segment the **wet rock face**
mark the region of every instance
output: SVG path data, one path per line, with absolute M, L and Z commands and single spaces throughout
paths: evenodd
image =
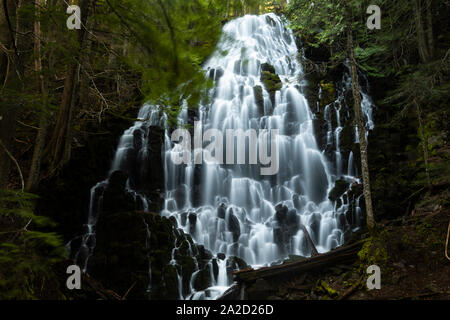
M 343 180 L 342 178 L 335 181 L 335 185 L 331 191 L 329 193 L 328 198 L 332 201 L 334 202 L 344 194 L 348 189 L 350 185 L 350 183 L 344 179 Z
M 271 99 L 272 105 L 275 103 L 275 93 L 282 88 L 282 83 L 280 77 L 275 72 L 275 68 L 271 65 L 267 63 L 265 63 L 261 65 L 261 75 L 260 79 L 262 83 L 263 83 L 266 90 L 269 94 Z
M 120 168 L 126 175 L 129 180 L 129 186 L 134 190 L 142 194 L 146 195 L 151 202 L 151 210 L 160 211 L 160 204 L 161 200 L 160 196 L 164 186 L 162 155 L 162 150 L 164 135 L 164 130 L 157 126 L 149 126 L 147 132 L 141 128 L 139 128 L 133 131 L 133 147 L 126 150 L 125 162 L 123 161 Z
M 232 232 L 233 236 L 233 240 L 234 242 L 238 241 L 240 234 L 241 234 L 240 225 L 238 218 L 234 215 L 232 211 L 231 211 L 228 218 L 228 227 L 230 232 Z
M 282 204 L 279 204 L 275 206 L 276 213 L 275 211 L 274 219 L 277 225 L 274 229 L 273 233 L 275 242 L 283 253 L 290 252 L 291 240 L 290 242 L 291 237 L 295 235 L 300 227 L 300 223 L 295 209 L 288 210 L 288 207 Z
M 260 85 L 258 85 L 253 87 L 253 90 L 255 98 L 255 102 L 258 108 L 259 112 L 261 116 L 264 116 L 265 112 L 264 111 L 264 100 L 262 88 Z
M 194 280 L 195 290 L 203 290 L 211 285 L 210 272 L 212 254 L 202 246 L 195 245 L 190 235 L 185 234 L 181 229 L 177 229 L 173 219 L 162 217 L 157 214 L 135 211 L 134 198 L 126 192 L 125 185 L 128 178 L 122 170 L 111 173 L 108 186 L 104 189 L 104 207 L 96 226 L 96 243 L 94 255 L 89 259 L 88 268 L 89 274 L 106 288 L 114 291 L 120 294 L 126 292 L 132 284 L 137 282 L 127 297 L 131 299 L 180 299 L 179 282 L 180 275 L 182 284 L 182 294 L 187 295 L 190 290 L 190 283 L 193 274 L 198 273 Z M 186 215 L 185 219 L 195 226 L 196 216 L 191 213 Z M 172 257 L 177 263 L 172 264 Z
M 215 69 L 213 68 L 209 70 L 208 75 L 209 79 L 216 81 L 220 79 L 223 75 L 224 74 L 224 70 L 221 68 L 219 68 Z
M 103 211 L 109 213 L 116 213 L 120 211 L 124 211 L 135 210 L 136 205 L 135 204 L 134 199 L 131 195 L 124 191 L 128 177 L 123 171 L 114 171 L 110 176 L 108 180 L 108 185 L 105 189 L 103 195 Z

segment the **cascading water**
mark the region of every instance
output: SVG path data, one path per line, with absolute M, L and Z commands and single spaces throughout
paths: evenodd
M 180 144 L 172 146 L 167 135 L 165 156 L 166 178 L 166 197 L 163 215 L 174 216 L 186 233 L 190 233 L 196 242 L 202 244 L 214 253 L 223 253 L 229 256 L 238 256 L 253 266 L 266 265 L 284 258 L 289 254 L 308 256 L 310 252 L 304 233 L 299 226 L 303 224 L 310 234 L 319 252 L 325 252 L 343 243 L 343 228 L 338 219 L 332 203 L 327 197 L 336 176 L 330 172 L 327 161 L 317 146 L 314 135 L 312 121 L 314 117 L 301 90 L 302 67 L 297 60 L 298 52 L 292 32 L 285 28 L 280 18 L 273 14 L 258 16 L 246 16 L 227 23 L 223 29 L 224 34 L 215 54 L 205 64 L 204 68 L 216 79 L 215 88 L 211 90 L 212 104 L 199 106 L 199 116 L 203 130 L 216 129 L 225 135 L 226 129 L 259 130 L 279 129 L 280 134 L 277 138 L 280 165 L 278 173 L 274 177 L 260 176 L 259 165 L 249 164 L 223 165 L 213 161 L 196 166 L 192 161 L 186 165 L 175 165 L 171 159 L 171 153 L 180 153 Z M 261 81 L 262 66 L 266 63 L 273 65 L 282 82 L 282 88 L 277 91 L 273 100 Z M 259 107 L 255 90 L 257 86 L 262 86 L 263 108 Z M 222 275 L 222 268 L 219 272 L 218 286 L 230 285 Z M 183 123 L 187 123 L 187 113 L 183 112 L 179 119 Z M 202 153 L 210 152 L 203 147 Z M 250 148 L 246 144 L 246 155 Z
M 224 136 L 229 129 L 253 130 L 257 131 L 278 129 L 279 133 L 274 141 L 278 147 L 279 167 L 276 175 L 261 175 L 262 164 L 221 164 L 206 156 L 212 151 L 206 145 L 195 141 L 196 149 L 187 164 L 176 165 L 173 161 L 173 155 L 183 153 L 181 144 L 172 142 L 166 119 L 157 106 L 145 105 L 141 108 L 138 121 L 122 135 L 110 173 L 122 169 L 128 174 L 127 188 L 143 211 L 148 211 L 149 200 L 139 189 L 139 175 L 149 169 L 147 138 L 150 126 L 158 125 L 165 128 L 165 139 L 162 157 L 164 165 L 165 199 L 161 215 L 176 218 L 178 228 L 191 235 L 195 243 L 202 245 L 213 253 L 218 270 L 215 275 L 212 260 L 206 265 L 210 269 L 212 287 L 196 293 L 192 284 L 200 270 L 196 260 L 196 268 L 190 280 L 189 294 L 183 294 L 181 276 L 178 271 L 179 298 L 204 299 L 218 297 L 230 284 L 228 257 L 238 256 L 254 267 L 279 263 L 289 254 L 311 256 L 311 249 L 303 230 L 307 230 L 318 251 L 325 252 L 343 244 L 346 222 L 338 217 L 351 205 L 347 202 L 339 208 L 327 197 L 336 179 L 343 174 L 339 144 L 340 120 L 337 128 L 329 127 L 329 141 L 335 139 L 337 166 L 331 165 L 317 145 L 313 130 L 313 115 L 303 94 L 302 68 L 298 61 L 299 53 L 292 33 L 275 14 L 258 16 L 245 16 L 228 22 L 223 28 L 223 35 L 217 46 L 217 50 L 204 65 L 205 72 L 214 80 L 214 88 L 210 90 L 210 103 L 201 103 L 197 111 L 201 126 L 195 128 L 197 137 L 210 128 Z M 95 246 L 95 225 L 101 208 L 103 192 L 109 180 L 105 180 L 92 188 L 90 209 L 86 232 L 82 239 L 81 247 L 75 258 L 86 271 L 88 259 Z M 268 65 L 273 67 L 281 82 L 277 90 L 269 90 L 261 77 Z M 191 123 L 186 103 L 177 117 L 181 125 Z M 135 167 L 129 169 L 129 150 L 138 151 L 134 159 Z M 327 112 L 339 114 L 341 107 L 329 105 Z M 249 153 L 253 146 L 245 144 L 246 159 L 250 158 Z M 193 160 L 200 154 L 204 157 L 201 165 Z M 176 265 L 175 247 L 170 264 Z M 347 175 L 355 171 L 349 161 Z M 355 215 L 360 213 L 359 208 L 354 208 Z M 225 148 L 223 158 L 227 157 Z

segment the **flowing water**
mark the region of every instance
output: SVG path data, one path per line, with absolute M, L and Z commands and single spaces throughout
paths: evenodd
M 184 297 L 180 288 L 180 299 L 187 298 L 200 299 L 213 298 L 221 293 L 231 284 L 227 272 L 227 259 L 232 256 L 238 256 L 254 267 L 279 263 L 290 254 L 308 256 L 312 253 L 300 224 L 305 226 L 319 252 L 325 252 L 343 244 L 345 226 L 337 216 L 347 209 L 346 204 L 338 208 L 327 197 L 337 177 L 354 175 L 353 153 L 349 156 L 347 168 L 343 168 L 339 144 L 339 134 L 342 129 L 339 117 L 343 105 L 337 103 L 327 106 L 325 116 L 329 123 L 328 142 L 335 142 L 336 163 L 330 163 L 318 146 L 313 131 L 313 114 L 301 89 L 307 84 L 302 80 L 303 70 L 298 58 L 299 54 L 293 34 L 275 14 L 268 14 L 259 16 L 245 16 L 228 22 L 223 28 L 223 34 L 215 52 L 204 65 L 205 72 L 214 80 L 214 87 L 210 91 L 209 103 L 199 105 L 198 116 L 201 126 L 196 128 L 198 137 L 208 129 L 214 129 L 225 137 L 226 129 L 253 129 L 257 131 L 278 129 L 279 133 L 272 142 L 278 147 L 279 169 L 276 175 L 261 175 L 261 164 L 221 164 L 206 157 L 212 151 L 204 144 L 198 143 L 194 155 L 202 155 L 204 160 L 202 164 L 194 163 L 193 155 L 187 164 L 176 165 L 172 160 L 172 155 L 181 153 L 180 145 L 171 141 L 170 131 L 166 128 L 163 156 L 165 184 L 165 200 L 161 215 L 174 217 L 184 232 L 190 234 L 195 242 L 204 245 L 216 258 L 219 253 L 225 254 L 225 258 L 218 259 L 218 274 L 215 278 L 210 265 L 213 286 L 205 292 L 196 292 L 191 286 L 189 295 Z M 136 148 L 136 131 L 147 133 L 151 124 L 165 126 L 166 121 L 156 106 L 144 105 L 139 114 L 139 118 L 146 121 L 138 121 L 122 135 L 110 173 L 119 169 L 127 171 L 127 149 Z M 107 179 L 92 188 L 89 222 L 78 254 L 86 270 L 88 258 L 95 247 L 95 224 L 101 208 L 101 198 Z M 282 81 L 281 89 L 272 97 L 261 81 L 261 72 L 265 63 L 272 65 Z M 147 134 L 140 134 L 137 170 L 148 170 L 152 164 L 146 162 L 148 151 L 146 140 Z M 133 180 L 127 186 L 144 211 L 148 209 L 148 201 L 145 196 L 133 190 Z M 178 117 L 180 125 L 190 123 L 186 104 Z M 332 111 L 337 115 L 337 127 L 333 128 L 330 120 Z M 366 106 L 365 114 L 371 125 L 371 106 Z M 247 159 L 253 146 L 246 144 Z M 259 85 L 262 89 L 262 94 L 258 95 L 256 90 Z M 177 264 L 174 258 L 170 263 Z

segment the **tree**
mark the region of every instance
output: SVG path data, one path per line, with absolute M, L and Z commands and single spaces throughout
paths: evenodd
M 68 161 L 71 155 L 73 115 L 75 106 L 75 99 L 78 86 L 76 78 L 80 71 L 83 52 L 85 43 L 86 32 L 90 32 L 86 28 L 87 22 L 92 6 L 92 0 L 80 0 L 79 5 L 82 13 L 81 18 L 81 23 L 82 27 L 77 33 L 78 50 L 75 51 L 71 62 L 68 66 L 64 86 L 64 90 L 56 123 L 46 152 L 49 156 L 50 170 L 53 171 L 58 169 Z
M 327 45 L 333 49 L 334 55 L 332 59 L 342 63 L 346 58 L 350 65 L 351 82 L 354 105 L 355 122 L 358 129 L 359 143 L 360 151 L 363 187 L 366 209 L 366 215 L 367 225 L 369 229 L 373 229 L 375 225 L 370 187 L 369 168 L 367 152 L 367 145 L 366 132 L 362 114 L 361 97 L 359 90 L 358 69 L 358 65 L 355 56 L 355 50 L 353 30 L 364 30 L 365 26 L 359 21 L 353 18 L 353 9 L 359 7 L 359 3 L 355 1 L 333 2 L 323 0 L 319 1 L 302 1 L 298 0 L 292 2 L 288 10 L 294 29 L 316 39 L 317 43 Z
M 37 134 L 29 173 L 26 188 L 28 191 L 35 187 L 39 180 L 41 164 L 41 160 L 45 145 L 48 127 L 47 112 L 46 108 L 47 102 L 47 91 L 45 85 L 44 75 L 42 73 L 41 41 L 41 34 L 40 9 L 43 5 L 43 0 L 35 0 L 35 11 L 34 34 L 34 68 L 36 73 L 37 91 L 42 97 L 42 101 L 44 102 L 43 109 L 40 116 L 39 129 Z
M 0 17 L 1 34 L 0 38 L 2 50 L 2 68 L 6 72 L 0 90 L 0 140 L 1 144 L 0 149 L 0 188 L 7 186 L 8 182 L 11 159 L 11 149 L 16 129 L 16 120 L 20 108 L 24 103 L 23 99 L 19 95 L 24 89 L 24 62 L 27 56 L 26 51 L 27 44 L 25 35 L 27 31 L 27 22 L 23 17 L 22 7 L 29 2 L 20 0 L 17 4 L 12 1 L 2 0 L 2 17 Z
M 367 150 L 368 152 L 368 145 L 366 135 L 365 125 L 363 120 L 361 102 L 361 97 L 359 89 L 359 82 L 357 68 L 357 63 L 355 58 L 352 29 L 351 16 L 350 8 L 348 6 L 345 8 L 346 12 L 347 45 L 348 55 L 350 65 L 352 84 L 352 92 L 354 103 L 354 108 L 355 120 L 357 125 L 361 159 L 361 163 L 364 197 L 365 199 L 367 227 L 372 230 L 375 226 L 370 185 L 370 179 L 368 157 Z

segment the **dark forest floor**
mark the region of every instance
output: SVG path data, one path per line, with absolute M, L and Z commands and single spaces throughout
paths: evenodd
M 352 300 L 367 299 L 396 300 L 401 299 L 450 299 L 450 262 L 444 255 L 448 224 L 450 220 L 450 209 L 442 206 L 447 202 L 450 195 L 450 189 L 446 188 L 433 196 L 425 196 L 408 215 L 400 219 L 382 224 L 379 233 L 375 236 L 370 237 L 366 236 L 366 243 L 370 242 L 371 246 L 364 246 L 358 255 L 359 259 L 352 265 L 337 265 L 324 270 L 301 275 L 293 278 L 279 286 L 277 291 L 268 298 L 282 300 L 348 299 Z M 381 289 L 367 290 L 366 281 L 369 275 L 365 273 L 366 266 L 375 264 L 381 267 Z M 368 247 L 372 247 L 370 255 L 365 255 Z

